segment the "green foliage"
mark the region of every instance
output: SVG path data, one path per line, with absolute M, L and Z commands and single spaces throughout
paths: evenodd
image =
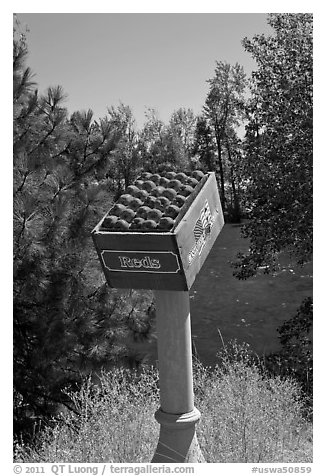
M 135 121 L 130 107 L 121 103 L 117 108 L 111 107 L 108 110 L 108 123 L 112 129 L 115 139 L 115 147 L 111 154 L 110 161 L 107 167 L 107 176 L 112 180 L 112 184 L 116 191 L 116 197 L 120 195 L 124 189 L 130 185 L 135 180 L 139 170 L 140 164 L 140 156 L 138 148 L 139 138 L 136 129 Z
M 294 462 L 311 460 L 311 455 L 306 451 L 310 445 L 305 423 L 302 416 L 304 406 L 299 386 L 293 381 L 278 377 L 268 378 L 263 364 L 258 357 L 254 355 L 247 344 L 238 345 L 235 341 L 228 344 L 218 356 L 220 363 L 212 372 L 206 372 L 200 381 L 199 388 L 201 397 L 197 404 L 202 413 L 202 420 L 199 430 L 199 440 L 204 440 L 202 447 L 207 460 L 211 462 L 252 462 Z
M 154 420 L 153 415 L 159 404 L 158 385 L 158 376 L 156 371 L 149 369 L 145 372 L 141 373 L 120 368 L 102 374 L 97 378 L 98 383 L 94 385 L 90 379 L 85 380 L 84 384 L 79 391 L 69 394 L 69 398 L 74 406 L 74 412 L 65 411 L 57 418 L 57 422 L 54 427 L 47 427 L 34 443 L 34 448 L 16 444 L 16 456 L 18 460 L 36 460 L 46 462 L 93 462 L 97 461 L 114 462 L 131 462 L 145 460 L 150 458 L 153 445 L 158 436 L 158 426 Z
M 289 376 L 295 379 L 301 386 L 307 397 L 310 413 L 312 408 L 313 380 L 313 344 L 312 340 L 313 310 L 312 298 L 309 297 L 303 300 L 295 316 L 282 324 L 278 329 L 280 342 L 282 347 L 281 351 L 270 355 L 266 357 L 266 366 L 273 375 Z
M 174 161 L 172 158 L 173 156 L 179 170 L 186 170 L 190 166 L 193 145 L 196 119 L 194 114 L 191 109 L 180 108 L 173 112 L 170 119 L 167 129 L 167 135 L 169 146 L 168 148 L 170 157 L 171 157 L 170 162 Z
M 202 417 L 197 429 L 199 442 L 207 462 L 311 462 L 311 426 L 302 419 L 303 406 L 298 386 L 292 381 L 268 377 L 254 360 L 247 346 L 232 345 L 223 353 L 220 366 L 210 370 L 196 362 L 194 370 L 196 405 L 201 412 Z M 154 413 L 159 406 L 158 375 L 156 370 L 144 368 L 141 373 L 118 369 L 102 374 L 96 386 L 87 379 L 80 391 L 70 394 L 70 398 L 74 403 L 76 412 L 64 411 L 53 428 L 48 427 L 31 446 L 23 446 L 17 442 L 15 448 L 15 462 L 122 462 L 143 463 L 151 461 L 158 439 L 159 427 L 154 418 Z
M 140 134 L 140 142 L 139 144 L 140 152 L 143 158 L 144 165 L 144 169 L 153 171 L 164 164 L 166 162 L 165 157 L 165 139 L 164 141 L 166 125 L 159 118 L 157 113 L 153 108 L 148 108 L 145 112 L 146 121 Z
M 214 171 L 216 166 L 215 161 L 215 149 L 212 135 L 212 131 L 207 121 L 204 116 L 199 116 L 196 123 L 195 136 L 193 152 L 203 166 L 205 170 L 210 171 Z
M 14 433 L 29 433 L 28 425 L 39 418 L 50 418 L 62 402 L 70 407 L 69 398 L 61 393 L 64 388 L 75 388 L 81 381 L 81 375 L 95 368 L 107 367 L 119 361 L 127 363 L 135 357 L 130 355 L 128 344 L 136 334 L 148 334 L 148 312 L 151 308 L 152 297 L 150 293 L 128 293 L 108 290 L 100 269 L 90 232 L 112 203 L 112 196 L 116 191 L 115 176 L 111 181 L 106 179 L 106 172 L 115 162 L 115 152 L 124 149 L 126 129 L 121 130 L 120 113 L 95 123 L 92 111 L 75 112 L 69 119 L 63 104 L 65 96 L 61 86 L 49 88 L 43 96 L 39 96 L 30 79 L 30 70 L 23 65 L 28 50 L 22 38 L 14 41 L 14 245 L 14 386 L 15 390 Z
M 250 221 L 243 228 L 244 236 L 249 238 L 251 242 L 249 253 L 240 255 L 236 268 L 236 275 L 240 278 L 246 278 L 253 275 L 259 267 L 264 267 L 268 271 L 276 268 L 278 253 L 282 250 L 289 250 L 300 265 L 309 261 L 312 255 L 312 81 L 313 74 L 312 41 L 312 14 L 271 14 L 268 21 L 275 31 L 273 36 L 257 35 L 252 40 L 244 39 L 244 46 L 257 62 L 257 70 L 252 73 L 251 97 L 247 105 L 248 124 L 246 128 L 245 155 L 243 173 L 247 183 L 246 190 L 247 205 L 250 210 Z
M 197 168 L 200 164 L 205 171 L 215 171 L 217 179 L 224 216 L 226 221 L 239 222 L 242 214 L 242 196 L 244 192 L 244 185 L 242 175 L 242 144 L 236 132 L 244 116 L 244 95 L 247 82 L 243 68 L 238 64 L 232 66 L 226 62 L 216 62 L 214 77 L 208 80 L 209 88 L 202 114 L 197 119 L 193 142 L 193 161 Z
M 45 421 L 46 430 L 35 455 L 31 449 L 26 454 L 18 444 L 17 460 L 42 461 L 139 461 L 151 458 L 158 429 L 152 417 L 157 401 L 157 373 L 130 374 L 118 369 L 101 377 L 99 387 L 88 382 L 81 387 L 85 374 L 122 365 L 133 367 L 144 359 L 137 342 L 150 337 L 153 317 L 152 293 L 108 290 L 89 233 L 118 195 L 134 180 L 140 170 L 179 169 L 202 166 L 206 170 L 216 170 L 224 212 L 235 221 L 239 220 L 244 207 L 250 211 L 250 221 L 242 229 L 251 242 L 249 253 L 242 255 L 236 265 L 236 274 L 240 279 L 252 276 L 260 266 L 268 271 L 277 265 L 277 254 L 284 249 L 291 250 L 300 264 L 312 258 L 312 19 L 309 14 L 273 14 L 268 17 L 276 35 L 267 38 L 263 35 L 244 41 L 245 48 L 257 61 L 257 71 L 253 73 L 250 98 L 245 109 L 248 121 L 244 148 L 235 131 L 243 117 L 246 80 L 241 66 L 217 62 L 202 117 L 196 119 L 191 109 L 179 108 L 166 126 L 153 110 L 148 110 L 145 127 L 138 133 L 131 109 L 124 104 L 109 108 L 107 116 L 95 122 L 91 110 L 75 112 L 70 118 L 64 106 L 65 95 L 61 86 L 51 87 L 40 97 L 31 71 L 25 64 L 27 48 L 25 35 L 16 28 L 13 49 L 14 161 L 14 413 L 16 434 L 33 433 L 33 422 Z M 292 382 L 267 377 L 257 360 L 235 349 L 235 358 L 229 357 L 211 373 L 205 368 L 196 374 L 196 390 L 204 415 L 199 431 L 204 452 L 210 461 L 297 461 L 301 458 L 297 450 L 303 430 L 298 389 Z M 266 361 L 267 370 L 298 379 L 310 396 L 312 362 L 310 330 L 312 320 L 311 303 L 306 301 L 295 317 L 280 329 L 282 352 Z M 61 419 L 48 424 L 61 407 Z M 303 451 L 304 462 L 311 458 Z M 283 364 L 276 369 L 275 361 Z
M 140 134 L 139 147 L 139 151 L 142 157 L 142 163 L 145 170 L 158 171 L 165 169 L 174 170 L 183 170 L 191 167 L 191 159 L 193 146 L 195 126 L 196 119 L 191 109 L 180 108 L 171 115 L 170 122 L 166 125 L 158 118 L 157 112 L 153 109 L 148 109 L 145 113 L 147 120 Z
M 209 90 L 203 111 L 206 122 L 206 125 L 200 124 L 201 130 L 204 134 L 204 139 L 208 148 L 204 157 L 214 161 L 209 166 L 215 165 L 211 170 L 216 170 L 220 192 L 221 204 L 224 212 L 227 206 L 227 200 L 226 183 L 233 183 L 232 191 L 235 192 L 234 182 L 236 169 L 233 165 L 237 158 L 234 147 L 236 143 L 233 138 L 236 137 L 235 129 L 240 125 L 239 121 L 243 118 L 244 96 L 246 84 L 246 77 L 243 68 L 237 63 L 233 66 L 225 62 L 216 62 L 214 73 L 214 77 L 208 80 L 209 86 Z M 208 142 L 207 127 L 210 132 L 210 138 L 213 143 L 216 153 L 212 155 L 210 152 L 211 144 Z M 233 197 L 237 201 L 237 194 Z M 197 129 L 197 137 L 200 130 Z

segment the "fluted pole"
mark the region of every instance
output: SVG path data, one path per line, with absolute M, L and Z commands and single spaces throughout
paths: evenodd
M 155 291 L 159 366 L 160 390 L 160 401 L 161 405 L 155 416 L 161 426 L 159 440 L 152 463 L 161 462 L 169 463 L 180 462 L 205 462 L 197 440 L 196 431 L 196 424 L 200 418 L 200 413 L 194 406 L 192 363 L 191 330 L 189 296 L 189 292 L 163 291 Z

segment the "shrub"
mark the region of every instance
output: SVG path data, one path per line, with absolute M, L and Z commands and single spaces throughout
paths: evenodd
M 281 350 L 266 357 L 265 362 L 266 367 L 271 375 L 280 375 L 294 378 L 299 383 L 306 396 L 307 406 L 307 412 L 311 418 L 313 390 L 313 344 L 312 340 L 313 314 L 313 302 L 311 296 L 303 300 L 294 317 L 286 321 L 278 328 Z
M 259 359 L 251 353 L 247 345 L 240 346 L 233 342 L 220 356 L 221 363 L 204 376 L 201 369 L 201 394 L 198 405 L 202 413 L 202 417 L 198 430 L 198 436 L 207 462 L 292 462 L 307 461 L 310 457 L 308 453 L 302 454 L 300 449 L 304 439 L 310 438 L 307 434 L 307 427 L 302 415 L 304 407 L 299 385 L 290 380 L 283 380 L 279 377 L 268 378 Z
M 194 367 L 194 382 L 196 405 L 203 415 L 198 426 L 198 439 L 207 462 L 311 462 L 310 424 L 306 423 L 302 415 L 303 405 L 299 388 L 293 381 L 268 377 L 255 357 L 251 355 L 247 346 L 239 346 L 234 343 L 220 357 L 220 364 L 214 368 L 207 368 L 196 361 Z M 117 369 L 102 374 L 95 383 L 88 379 L 79 391 L 69 395 L 75 406 L 75 411 L 62 413 L 52 429 L 48 427 L 40 436 L 37 443 L 29 447 L 16 444 L 15 460 L 19 462 L 124 462 L 143 463 L 151 461 L 158 439 L 159 427 L 154 418 L 154 413 L 159 405 L 158 372 L 152 368 L 145 368 L 141 371 Z
M 30 449 L 16 445 L 16 456 L 20 461 L 49 462 L 131 462 L 151 459 L 153 442 L 158 438 L 158 426 L 154 420 L 153 415 L 159 404 L 159 397 L 157 385 L 157 373 L 149 369 L 140 374 L 134 371 L 121 368 L 101 374 L 96 384 L 88 379 L 79 391 L 69 395 L 75 407 L 75 412 L 65 412 L 60 415 L 60 420 L 56 424 L 53 429 L 49 428 L 42 434 L 39 444 Z

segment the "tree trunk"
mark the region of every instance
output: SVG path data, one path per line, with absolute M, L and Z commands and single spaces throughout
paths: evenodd
M 222 152 L 221 141 L 220 137 L 217 137 L 217 144 L 218 158 L 218 162 L 220 178 L 220 184 L 221 188 L 220 193 L 221 204 L 223 212 L 225 212 L 225 207 L 226 203 L 225 196 L 225 191 L 224 174 L 224 170 L 222 158 Z
M 228 156 L 230 164 L 230 173 L 231 185 L 233 197 L 233 221 L 238 222 L 239 222 L 241 218 L 240 207 L 240 203 L 239 196 L 238 192 L 236 188 L 233 161 L 230 146 L 228 140 L 227 142 L 227 146 Z

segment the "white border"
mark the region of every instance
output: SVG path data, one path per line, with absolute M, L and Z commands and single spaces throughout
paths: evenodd
M 181 270 L 179 258 L 177 254 L 171 251 L 153 251 L 133 250 L 101 250 L 101 257 L 104 267 L 106 268 L 111 272 L 137 273 L 163 274 L 177 274 Z M 158 271 L 134 270 L 112 269 L 107 266 L 104 259 L 103 253 L 134 253 L 155 254 L 155 255 L 160 253 L 163 254 L 172 254 L 176 259 L 178 267 L 177 271 Z

